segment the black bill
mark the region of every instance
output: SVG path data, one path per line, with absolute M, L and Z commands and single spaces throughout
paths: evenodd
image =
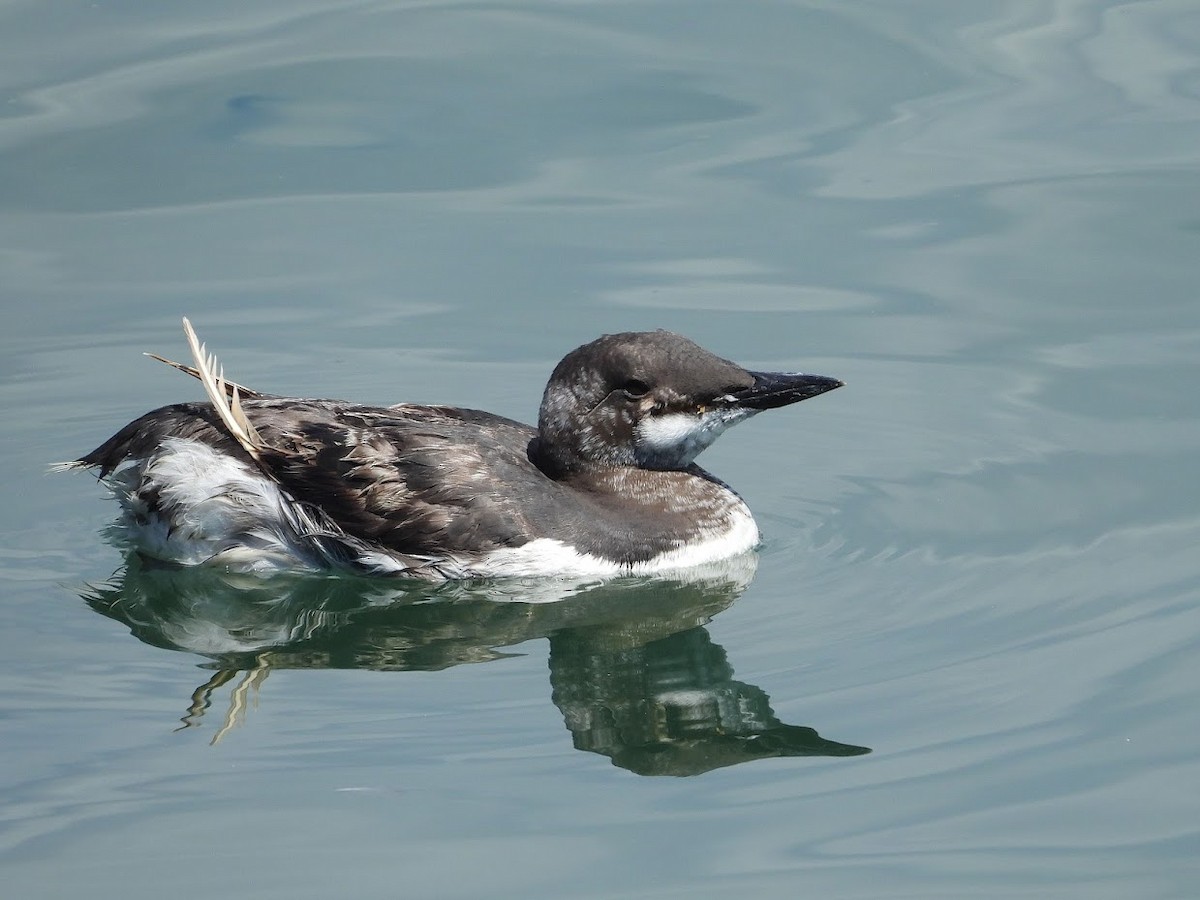
M 843 386 L 843 382 L 833 378 L 813 374 L 793 373 L 750 372 L 756 382 L 749 388 L 732 394 L 736 406 L 748 409 L 763 410 L 781 407 L 814 397 Z

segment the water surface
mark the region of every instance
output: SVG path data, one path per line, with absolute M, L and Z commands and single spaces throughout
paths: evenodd
M 141 3 L 0 6 L 0 387 L 4 457 L 0 852 L 11 896 L 188 896 L 641 897 L 826 894 L 838 897 L 1191 897 L 1196 883 L 1200 555 L 1197 263 L 1200 256 L 1200 31 L 1190 2 L 850 3 L 311 3 L 169 9 Z M 718 578 L 583 585 L 409 587 L 320 579 L 265 583 L 145 568 L 103 540 L 114 506 L 86 475 L 43 475 L 154 405 L 199 397 L 198 386 L 139 355 L 183 356 L 182 315 L 189 315 L 236 380 L 275 393 L 468 404 L 530 422 L 548 372 L 563 352 L 603 332 L 668 326 L 749 367 L 812 370 L 845 379 L 846 389 L 736 428 L 701 460 L 746 496 L 766 535 L 757 559 Z

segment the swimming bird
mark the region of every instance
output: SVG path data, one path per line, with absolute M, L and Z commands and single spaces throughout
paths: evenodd
M 572 351 L 555 367 L 543 395 L 536 429 L 507 418 L 472 409 L 404 403 L 387 407 L 269 395 L 228 381 L 185 317 L 184 327 L 195 366 L 164 361 L 202 380 L 209 401 L 165 405 L 129 423 L 96 449 L 62 468 L 94 468 L 114 492 L 123 510 L 119 525 L 130 545 L 145 556 L 183 565 L 218 565 L 235 571 L 338 570 L 439 580 L 499 576 L 607 576 L 668 571 L 724 559 L 746 552 L 759 543 L 759 530 L 746 504 L 732 489 L 693 462 L 725 429 L 764 410 L 793 404 L 842 386 L 841 381 L 820 375 L 749 371 L 670 331 L 609 333 Z

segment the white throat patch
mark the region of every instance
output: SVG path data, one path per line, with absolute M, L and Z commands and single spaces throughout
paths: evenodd
M 679 412 L 645 416 L 636 427 L 635 439 L 639 463 L 654 468 L 683 468 L 690 464 L 698 454 L 710 445 L 729 427 L 755 414 L 758 410 L 729 408 L 711 410 L 698 414 Z

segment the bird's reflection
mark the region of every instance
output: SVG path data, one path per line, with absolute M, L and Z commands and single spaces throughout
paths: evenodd
M 713 642 L 703 625 L 742 594 L 755 573 L 753 555 L 674 579 L 626 579 L 576 584 L 544 580 L 430 584 L 310 576 L 266 579 L 208 570 L 153 566 L 131 555 L 122 570 L 105 584 L 90 587 L 82 596 L 93 609 L 126 624 L 134 635 L 148 644 L 203 655 L 216 672 L 193 693 L 182 727 L 200 726 L 216 691 L 232 683 L 228 710 L 213 739 L 214 744 L 242 720 L 272 668 L 351 668 L 428 671 L 503 657 L 505 648 L 536 638 L 549 639 L 552 693 L 578 748 L 607 755 L 619 766 L 641 774 L 692 775 L 719 767 L 771 756 L 845 756 L 866 753 L 869 749 L 825 740 L 810 728 L 783 724 L 773 714 L 764 691 L 735 680 L 724 650 Z
M 787 756 L 853 756 L 869 752 L 868 748 L 826 740 L 810 727 L 783 724 L 773 713 L 767 694 L 758 687 L 734 680 L 724 649 L 713 642 L 706 628 L 697 626 L 636 647 L 612 646 L 603 636 L 587 629 L 571 630 L 551 636 L 550 667 L 554 701 L 563 714 L 577 748 L 609 756 L 617 765 L 643 775 L 691 775 L 760 758 Z

